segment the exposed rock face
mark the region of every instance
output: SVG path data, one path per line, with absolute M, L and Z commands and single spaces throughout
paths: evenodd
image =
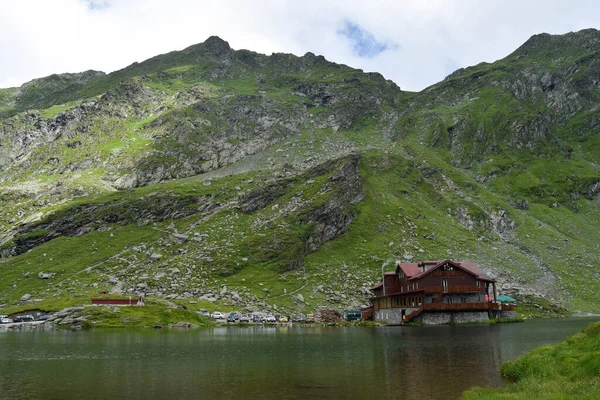
M 67 82 L 76 81 L 77 85 L 69 87 L 70 91 L 52 93 L 58 103 L 77 99 L 78 90 L 86 87 L 86 95 L 97 93 L 101 97 L 87 99 L 55 116 L 47 117 L 35 111 L 16 115 L 6 120 L 0 128 L 0 135 L 6 138 L 0 147 L 0 165 L 6 173 L 0 176 L 0 183 L 24 174 L 35 176 L 40 173 L 78 173 L 97 168 L 105 169 L 104 180 L 116 189 L 125 189 L 208 172 L 227 166 L 300 134 L 307 129 L 347 129 L 360 125 L 360 114 L 386 115 L 386 120 L 393 121 L 398 115 L 392 108 L 397 102 L 398 87 L 378 74 L 364 74 L 358 71 L 344 79 L 328 79 L 324 81 L 298 78 L 299 73 L 310 74 L 313 67 L 318 66 L 335 74 L 346 68 L 329 62 L 310 53 L 300 58 L 285 54 L 275 54 L 269 57 L 245 51 L 235 52 L 224 40 L 214 37 L 204 43 L 192 46 L 178 53 L 160 56 L 106 76 L 90 72 L 68 77 Z M 196 71 L 183 70 L 176 78 L 202 76 L 206 81 L 181 88 L 173 98 L 151 84 L 172 78 L 166 65 L 172 64 L 187 66 L 189 62 L 207 66 Z M 122 148 L 136 147 L 133 141 L 152 140 L 152 147 L 138 147 L 135 151 L 122 154 L 118 147 L 109 156 L 96 152 L 100 142 L 108 147 L 114 144 L 114 138 L 123 137 L 123 131 L 128 132 L 131 142 L 121 144 Z M 240 93 L 228 87 L 217 89 L 205 82 L 227 79 L 234 82 L 241 74 L 249 77 L 257 89 L 250 94 Z M 63 146 L 80 149 L 76 158 L 68 157 L 60 150 Z M 35 151 L 45 147 L 45 155 Z M 90 141 L 90 133 L 96 134 L 94 141 Z M 39 87 L 35 82 L 27 86 Z M 43 164 L 43 170 L 35 169 Z
M 251 213 L 265 207 L 272 202 L 278 197 L 284 194 L 285 190 L 283 186 L 275 184 L 255 189 L 241 199 L 240 200 L 240 209 L 245 213 Z
M 502 210 L 492 211 L 488 213 L 480 209 L 475 217 L 472 212 L 464 207 L 459 206 L 454 214 L 454 216 L 462 226 L 469 230 L 479 230 L 483 231 L 490 230 L 500 235 L 512 231 L 515 227 L 515 222 L 508 217 L 506 211 Z
M 321 244 L 333 239 L 345 232 L 356 216 L 354 211 L 350 205 L 356 204 L 362 200 L 364 196 L 364 189 L 358 173 L 358 164 L 360 159 L 358 156 L 354 156 L 329 178 L 329 182 L 338 186 L 334 196 L 323 206 L 309 211 L 303 223 L 316 222 L 316 228 L 314 234 L 309 237 L 307 242 L 308 248 L 312 251 L 316 251 Z
M 162 195 L 155 195 L 135 202 L 113 203 L 76 206 L 63 213 L 54 214 L 42 221 L 20 227 L 14 234 L 19 235 L 38 231 L 40 235 L 29 235 L 26 239 L 17 238 L 14 242 L 14 246 L 4 250 L 9 255 L 17 255 L 41 244 L 58 236 L 75 236 L 82 235 L 103 227 L 105 223 L 117 223 L 125 225 L 138 221 L 161 221 L 167 219 L 177 219 L 194 214 L 213 211 L 217 206 L 213 204 L 210 197 L 205 197 Z M 0 242 L 0 246 L 12 239 L 12 235 L 8 235 Z

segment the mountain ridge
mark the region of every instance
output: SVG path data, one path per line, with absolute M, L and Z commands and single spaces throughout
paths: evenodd
M 510 55 L 498 61 L 459 70 L 421 92 L 406 92 L 380 75 L 332 63 L 309 52 L 302 57 L 278 53 L 268 56 L 245 50 L 235 50 L 218 37 L 105 74 L 94 71 L 53 76 L 30 82 L 17 105 L 15 91 L 0 90 L 0 202 L 0 268 L 6 278 L 0 289 L 0 304 L 12 309 L 36 306 L 53 307 L 52 297 L 77 304 L 77 297 L 104 287 L 116 294 L 141 294 L 172 299 L 193 307 L 305 311 L 320 304 L 340 308 L 364 304 L 384 265 L 394 260 L 453 258 L 478 262 L 486 272 L 498 279 L 501 290 L 522 300 L 586 311 L 599 309 L 597 254 L 598 195 L 600 191 L 598 116 L 598 30 L 589 30 L 562 36 L 535 36 Z M 41 106 L 40 111 L 18 110 L 29 105 Z M 81 254 L 80 247 L 93 249 L 91 254 Z

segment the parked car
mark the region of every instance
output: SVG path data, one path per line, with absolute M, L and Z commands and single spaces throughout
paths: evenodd
M 251 322 L 251 320 L 250 316 L 246 314 L 242 314 L 239 319 L 240 322 Z
M 13 321 L 13 320 L 7 317 L 9 316 L 6 315 L 0 315 L 0 324 L 5 324 L 14 322 Z
M 287 316 L 283 315 L 281 317 L 280 315 L 279 322 L 286 323 L 290 320 L 289 319 Z
M 271 315 L 267 315 L 265 318 L 265 322 L 269 323 L 273 323 L 278 321 L 276 319 L 275 316 Z
M 346 310 L 343 317 L 345 321 L 358 321 L 362 320 L 362 312 L 359 310 Z
M 304 322 L 304 316 L 299 316 L 297 315 L 293 317 L 292 320 L 293 323 L 300 323 Z
M 225 319 L 225 315 L 219 311 L 216 311 L 212 313 L 211 317 L 214 319 Z
M 50 314 L 42 314 L 38 316 L 37 316 L 35 320 L 38 321 L 44 321 L 48 320 L 51 316 Z
M 307 323 L 311 323 L 315 322 L 314 314 L 308 314 L 305 319 L 306 324 Z
M 32 322 L 35 320 L 33 316 L 31 315 L 18 315 L 20 316 L 16 316 L 13 320 L 13 322 L 17 323 L 26 322 Z
M 238 314 L 234 312 L 230 314 L 227 319 L 227 322 L 235 322 L 239 320 L 240 318 L 239 314 Z
M 265 322 L 265 318 L 259 315 L 254 315 L 252 318 L 252 322 L 255 323 L 261 323 Z
M 205 310 L 202 309 L 197 311 L 198 313 L 204 316 L 209 317 L 211 316 L 209 312 Z

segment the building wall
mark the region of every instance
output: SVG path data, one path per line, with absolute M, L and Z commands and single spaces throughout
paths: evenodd
M 418 308 L 388 308 L 386 309 L 378 310 L 374 312 L 374 320 L 384 322 L 391 325 L 398 325 L 403 323 L 402 312 L 404 309 L 404 315 L 408 315 L 413 312 L 418 310 Z
M 442 299 L 441 303 L 472 303 L 485 302 L 485 295 L 478 293 L 469 293 L 459 294 L 461 293 L 451 294 L 445 293 Z
M 508 311 L 509 310 L 490 310 L 490 318 L 514 319 L 517 318 L 516 311 L 512 310 Z
M 477 286 L 477 279 L 472 275 L 464 271 L 456 269 L 452 271 L 446 271 L 439 269 L 432 272 L 419 280 L 419 287 L 422 288 L 426 286 L 442 287 L 442 280 L 446 280 L 449 286 Z M 480 292 L 485 294 L 485 283 L 481 282 L 480 285 Z
M 489 321 L 488 311 L 462 311 L 460 312 L 424 312 L 415 320 L 427 325 L 437 325 L 455 323 L 461 323 L 484 322 Z
M 427 286 L 440 287 L 442 286 L 442 280 L 447 281 L 448 286 L 477 286 L 477 278 L 472 274 L 457 267 L 453 267 L 453 270 L 444 270 L 444 265 L 439 268 L 432 271 L 420 279 L 411 281 L 405 276 L 394 281 L 390 278 L 385 278 L 390 280 L 389 281 L 390 286 L 395 284 L 397 287 L 388 291 L 389 293 L 396 292 L 405 292 L 418 289 L 422 289 Z M 479 283 L 480 287 L 479 292 L 485 295 L 486 291 L 486 283 L 481 281 Z
M 413 322 L 421 322 L 426 325 L 436 325 L 456 323 L 457 324 L 463 323 L 486 322 L 491 318 L 487 311 L 465 311 L 443 312 L 429 312 L 425 311 L 413 320 Z M 418 310 L 418 308 L 388 308 L 374 311 L 374 320 L 384 322 L 390 325 L 399 325 L 403 323 L 402 312 L 404 309 L 404 315 L 409 315 L 413 312 Z M 507 313 L 514 313 L 514 311 L 503 311 L 498 313 L 493 313 L 492 318 L 514 318 L 516 315 L 512 317 Z
M 433 303 L 438 296 L 438 294 L 425 294 L 425 296 L 424 303 L 427 304 Z

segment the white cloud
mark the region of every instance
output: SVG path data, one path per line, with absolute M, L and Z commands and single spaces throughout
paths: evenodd
M 398 1 L 373 0 L 368 3 L 357 0 L 252 1 L 180 0 L 0 0 L 0 87 L 15 86 L 31 79 L 55 73 L 72 72 L 94 69 L 109 72 L 161 53 L 181 49 L 217 34 L 237 49 L 244 48 L 264 53 L 287 52 L 301 55 L 308 51 L 324 55 L 327 59 L 370 71 L 378 71 L 407 90 L 419 90 L 442 79 L 451 69 L 499 59 L 507 55 L 536 32 L 562 33 L 600 25 L 600 6 L 596 1 L 586 0 L 566 2 L 555 0 L 518 1 L 514 0 L 479 1 L 474 0 Z M 398 45 L 391 51 L 383 51 L 368 57 L 361 57 L 348 39 L 338 32 L 344 28 L 344 21 L 351 21 L 373 37 L 376 43 Z

